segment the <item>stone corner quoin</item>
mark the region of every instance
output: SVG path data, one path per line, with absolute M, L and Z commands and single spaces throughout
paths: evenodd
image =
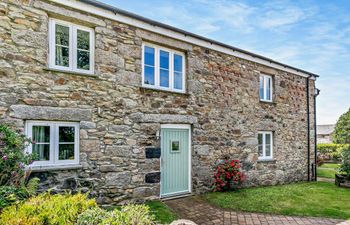
M 190 192 L 201 193 L 209 190 L 212 182 L 212 167 L 217 160 L 227 157 L 240 160 L 247 177 L 245 186 L 273 185 L 308 180 L 308 169 L 307 78 L 302 76 L 186 42 L 117 21 L 88 13 L 48 1 L 39 0 L 27 1 L 16 1 L 4 0 L 0 5 L 0 122 L 16 128 L 27 128 L 29 121 L 67 122 L 78 125 L 78 166 L 35 170 L 31 175 L 41 178 L 40 190 L 51 188 L 56 192 L 71 190 L 89 191 L 99 204 L 108 205 L 137 200 L 155 199 L 160 197 L 162 180 L 166 174 L 162 172 L 162 142 L 162 128 L 172 125 L 176 131 L 180 125 L 190 125 L 189 149 L 190 160 L 186 162 L 190 171 Z M 49 69 L 49 24 L 51 18 L 92 29 L 94 40 L 94 74 L 87 75 Z M 183 53 L 185 65 L 185 93 L 176 93 L 169 91 L 142 88 L 142 47 L 145 42 Z M 273 161 L 259 161 L 258 144 L 258 134 L 261 130 L 273 132 Z M 260 102 L 259 97 L 260 74 L 270 74 L 273 84 L 273 103 Z M 314 126 L 313 113 L 315 80 L 309 79 L 310 134 Z M 182 141 L 169 144 L 176 151 L 176 145 L 183 147 Z M 310 149 L 313 150 L 314 138 L 310 135 Z

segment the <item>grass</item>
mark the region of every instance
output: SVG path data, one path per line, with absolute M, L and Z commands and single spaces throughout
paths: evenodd
M 327 178 L 335 178 L 335 174 L 337 173 L 337 168 L 339 168 L 340 164 L 330 163 L 326 163 L 319 167 L 318 167 L 317 171 L 317 175 L 318 177 Z
M 150 211 L 154 214 L 157 222 L 164 224 L 168 224 L 177 219 L 177 215 L 172 212 L 165 204 L 159 201 L 149 201 L 149 202 L 144 203 L 150 207 Z
M 301 183 L 267 187 L 248 188 L 233 192 L 228 192 L 224 193 L 220 192 L 209 193 L 203 196 L 208 202 L 218 207 L 241 211 L 257 212 L 287 215 L 305 216 L 326 217 L 344 219 L 350 219 L 350 190 L 345 188 L 340 188 L 331 183 L 325 182 L 312 182 L 308 183 Z

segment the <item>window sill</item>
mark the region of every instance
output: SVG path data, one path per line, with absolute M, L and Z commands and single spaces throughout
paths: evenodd
M 31 166 L 27 167 L 27 170 L 29 170 L 33 172 L 49 171 L 56 170 L 64 170 L 81 169 L 82 167 L 82 165 L 78 164 L 71 164 L 69 165 L 45 165 L 41 166 L 37 165 L 35 166 Z
M 98 76 L 96 74 L 92 73 L 87 73 L 72 71 L 67 70 L 63 70 L 47 67 L 45 67 L 44 70 L 47 71 L 56 72 L 60 73 L 71 74 L 80 76 L 91 77 L 98 78 Z
M 142 86 L 140 88 L 141 91 L 156 91 L 169 93 L 173 94 L 186 95 L 190 95 L 186 92 L 183 92 L 168 90 L 155 88 Z
M 272 159 L 258 159 L 258 161 L 256 162 L 261 163 L 276 163 L 276 160 Z
M 276 102 L 272 101 L 261 100 L 260 98 L 259 102 L 260 100 L 260 104 L 261 103 L 267 104 L 276 105 Z

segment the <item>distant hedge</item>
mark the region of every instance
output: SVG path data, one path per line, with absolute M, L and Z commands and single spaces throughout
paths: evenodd
M 341 154 L 342 151 L 350 145 L 344 144 L 336 144 L 330 143 L 332 144 L 317 144 L 317 148 L 319 156 L 319 158 L 321 158 L 325 160 L 340 160 Z

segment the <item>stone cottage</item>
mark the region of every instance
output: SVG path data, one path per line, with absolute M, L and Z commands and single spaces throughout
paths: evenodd
M 1 0 L 0 8 L 0 122 L 22 130 L 34 141 L 26 151 L 36 154 L 36 161 L 31 165 L 32 175 L 41 178 L 40 190 L 50 188 L 54 191 L 73 190 L 89 191 L 101 205 L 140 199 L 161 198 L 208 191 L 211 184 L 211 169 L 217 160 L 226 158 L 239 159 L 247 176 L 246 186 L 282 184 L 312 179 L 314 158 L 314 98 L 316 74 L 277 62 L 271 59 L 184 31 L 92 0 Z
M 332 143 L 333 141 L 333 135 L 335 127 L 335 124 L 328 124 L 326 125 L 317 125 L 317 130 L 316 128 L 317 134 L 317 143 Z

